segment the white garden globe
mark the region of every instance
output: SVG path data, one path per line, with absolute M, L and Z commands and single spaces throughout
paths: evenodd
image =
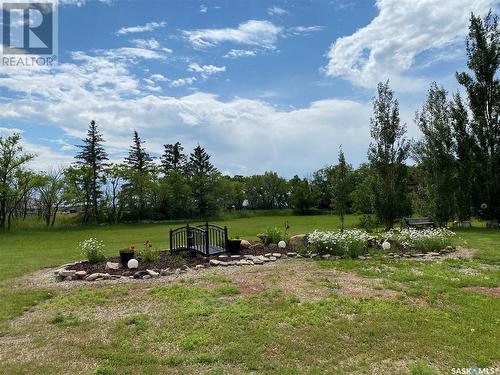
M 278 246 L 280 248 L 285 248 L 286 246 L 286 242 L 284 241 L 279 241 Z
M 138 267 L 138 261 L 135 259 L 130 259 L 127 264 L 127 267 L 130 269 L 137 269 Z
M 382 244 L 383 251 L 384 250 L 389 250 L 391 248 L 391 244 L 387 241 L 384 241 Z

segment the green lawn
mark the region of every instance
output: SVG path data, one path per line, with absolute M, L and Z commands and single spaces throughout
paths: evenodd
M 19 231 L 1 234 L 0 293 L 0 374 L 46 374 L 61 373 L 84 374 L 184 374 L 188 373 L 231 374 L 261 373 L 266 374 L 450 374 L 453 367 L 500 367 L 500 267 L 500 232 L 476 228 L 460 231 L 457 243 L 467 247 L 479 249 L 474 259 L 457 259 L 435 262 L 388 260 L 377 255 L 370 261 L 348 260 L 301 260 L 283 261 L 267 266 L 256 266 L 233 269 L 212 269 L 169 284 L 131 283 L 112 286 L 95 283 L 69 289 L 16 286 L 16 277 L 44 267 L 55 266 L 81 257 L 76 248 L 78 241 L 93 236 L 105 241 L 109 255 L 116 254 L 120 247 L 149 239 L 162 248 L 168 246 L 168 225 L 121 225 L 106 227 Z M 230 235 L 251 239 L 268 226 L 282 226 L 288 219 L 291 234 L 338 227 L 338 217 L 324 216 L 269 216 L 234 219 L 218 223 L 228 226 Z M 358 220 L 350 215 L 347 226 L 353 226 Z

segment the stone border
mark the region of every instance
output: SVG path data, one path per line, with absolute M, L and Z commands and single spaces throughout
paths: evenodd
M 68 270 L 66 267 L 77 264 L 78 262 L 67 264 L 54 271 L 55 278 L 57 282 L 78 280 L 91 282 L 105 280 L 124 280 L 137 279 L 144 280 L 186 273 L 190 270 L 197 270 L 209 267 L 243 266 L 254 265 L 260 265 L 271 262 L 275 262 L 279 259 L 292 258 L 297 258 L 302 256 L 294 252 L 289 252 L 285 254 L 277 253 L 269 253 L 257 256 L 253 255 L 243 255 L 244 259 L 240 259 L 242 256 L 236 256 L 239 260 L 230 260 L 231 256 L 227 255 L 221 255 L 216 259 L 210 259 L 209 264 L 204 265 L 200 264 L 190 268 L 186 265 L 173 270 L 169 268 L 160 270 L 156 270 L 148 269 L 144 271 L 136 271 L 133 276 L 113 275 L 106 273 L 100 273 L 100 272 L 89 274 L 85 271 Z

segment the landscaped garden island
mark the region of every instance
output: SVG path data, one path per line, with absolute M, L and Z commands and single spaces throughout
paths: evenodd
M 416 258 L 421 259 L 438 259 L 455 252 L 456 248 L 452 246 L 455 233 L 444 228 L 436 229 L 405 229 L 379 233 L 375 237 L 362 230 L 347 230 L 339 232 L 314 231 L 308 234 L 299 234 L 291 236 L 277 228 L 269 228 L 265 233 L 256 235 L 257 240 L 252 243 L 244 239 L 228 239 L 227 228 L 207 223 L 196 227 L 188 226 L 170 230 L 170 250 L 162 250 L 154 247 L 150 240 L 146 240 L 140 248 L 133 245 L 120 250 L 120 256 L 105 258 L 103 251 L 103 243 L 94 238 L 83 241 L 79 245 L 88 260 L 69 264 L 55 271 L 56 281 L 68 281 L 79 280 L 94 281 L 114 279 L 147 279 L 184 273 L 190 270 L 196 270 L 211 267 L 262 265 L 266 263 L 288 258 L 336 259 L 347 258 L 362 260 L 372 259 L 372 256 L 387 257 L 394 259 Z

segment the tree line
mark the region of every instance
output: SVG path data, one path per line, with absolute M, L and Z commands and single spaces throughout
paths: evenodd
M 400 121 L 398 100 L 388 81 L 379 83 L 373 102 L 373 114 L 370 120 L 371 142 L 367 153 L 368 162 L 354 169 L 347 161 L 341 147 L 336 164 L 317 170 L 310 179 L 297 177 L 287 180 L 272 171 L 247 177 L 222 175 L 212 163 L 206 150 L 199 145 L 187 155 L 181 143 L 165 144 L 162 157 L 155 161 L 148 152 L 145 143 L 135 130 L 127 156 L 122 163 L 110 163 L 103 138 L 95 121 L 91 121 L 87 133 L 71 166 L 64 169 L 36 173 L 26 166 L 36 156 L 23 152 L 19 134 L 0 138 L 0 228 L 10 227 L 12 220 L 26 217 L 29 212 L 34 211 L 51 227 L 62 207 L 76 207 L 82 222 L 89 223 L 196 218 L 208 217 L 227 210 L 292 208 L 300 214 L 330 208 L 341 216 L 341 227 L 346 213 L 362 213 L 390 228 L 398 218 L 413 214 L 429 216 L 442 226 L 453 219 L 468 220 L 473 216 L 500 220 L 500 83 L 498 76 L 500 61 L 500 35 L 497 16 L 490 12 L 483 18 L 472 14 L 466 44 L 468 72 L 456 72 L 456 78 L 465 90 L 466 99 L 457 92 L 450 96 L 445 88 L 434 82 L 430 85 L 425 102 L 415 115 L 415 122 L 423 135 L 418 141 L 407 139 L 405 124 Z

